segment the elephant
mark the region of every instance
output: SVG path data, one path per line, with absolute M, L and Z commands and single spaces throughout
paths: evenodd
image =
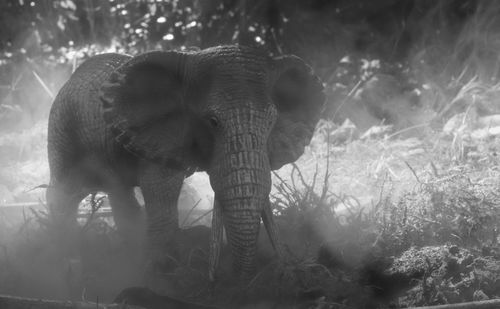
M 50 215 L 59 223 L 75 222 L 79 202 L 92 191 L 107 192 L 118 230 L 126 230 L 140 211 L 132 189 L 138 186 L 142 191 L 145 203 L 147 256 L 151 259 L 175 247 L 175 236 L 179 229 L 177 201 L 184 178 L 196 171 L 207 171 L 215 196 L 209 248 L 209 276 L 214 280 L 225 230 L 232 258 L 232 274 L 243 280 L 254 272 L 258 235 L 262 219 L 272 245 L 278 254 L 282 254 L 276 225 L 274 221 L 269 198 L 271 187 L 271 171 L 298 159 L 311 139 L 324 107 L 325 96 L 322 83 L 305 62 L 294 55 L 271 56 L 263 50 L 239 45 L 225 45 L 194 51 L 152 51 L 134 56 L 110 53 L 93 56 L 80 65 L 56 96 L 50 111 L 48 127 L 48 153 L 50 181 L 47 191 L 47 202 Z

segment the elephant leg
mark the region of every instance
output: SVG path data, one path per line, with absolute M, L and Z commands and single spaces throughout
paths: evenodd
M 74 246 L 78 235 L 78 229 L 77 218 L 79 202 L 87 195 L 80 187 L 68 182 L 57 182 L 52 180 L 46 192 L 46 196 L 49 213 L 50 222 L 49 231 L 51 235 L 54 239 L 55 243 L 60 245 L 61 252 L 63 256 L 70 256 L 75 250 L 79 250 Z
M 58 226 L 74 227 L 78 223 L 76 222 L 79 203 L 87 194 L 78 186 L 64 182 L 51 181 L 47 189 L 46 194 L 47 203 L 50 216 L 54 224 Z
M 131 245 L 134 251 L 138 252 L 142 251 L 140 245 L 144 237 L 144 219 L 143 212 L 134 194 L 134 191 L 132 187 L 122 187 L 115 189 L 108 192 L 108 197 L 112 210 L 115 224 L 118 231 L 122 236 L 125 243 Z
M 168 270 L 177 265 L 178 252 L 176 242 L 176 238 L 179 226 L 177 203 L 184 178 L 185 172 L 177 169 L 163 168 L 156 165 L 146 165 L 141 170 L 139 181 L 144 198 L 147 218 L 147 228 L 148 250 L 149 256 L 156 265 Z

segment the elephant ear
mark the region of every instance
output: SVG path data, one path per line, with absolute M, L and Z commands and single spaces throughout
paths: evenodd
M 180 136 L 185 129 L 186 122 L 186 114 L 183 102 L 184 98 L 183 92 L 183 69 L 186 55 L 178 52 L 166 52 L 158 51 L 143 54 L 132 58 L 113 72 L 101 88 L 100 97 L 102 102 L 104 120 L 115 136 L 117 141 L 128 150 L 141 157 L 166 164 L 177 165 L 183 156 L 183 138 Z
M 324 103 L 325 97 L 323 91 L 323 86 L 318 77 L 313 74 L 312 69 L 299 58 L 295 56 L 284 56 L 273 59 L 273 67 L 275 71 L 274 83 L 272 87 L 272 99 L 278 111 L 278 118 L 268 140 L 268 147 L 270 163 L 272 169 L 278 169 L 284 165 L 296 161 L 303 153 L 305 148 L 309 143 L 312 137 L 317 123 L 324 108 Z

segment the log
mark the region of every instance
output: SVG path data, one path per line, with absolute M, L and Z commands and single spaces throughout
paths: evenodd
M 478 301 L 471 302 L 451 304 L 431 306 L 419 307 L 415 307 L 413 308 L 424 309 L 489 309 L 500 308 L 500 299 L 494 299 L 490 300 Z
M 99 304 L 91 302 L 85 302 L 63 301 L 39 299 L 19 297 L 4 295 L 0 295 L 0 308 L 5 309 L 146 309 L 143 307 L 133 305 L 119 304 Z
M 141 287 L 132 287 L 123 290 L 116 298 L 112 304 L 99 304 L 91 302 L 85 302 L 63 301 L 40 299 L 28 298 L 4 295 L 0 295 L 0 309 L 216 309 L 215 307 L 207 306 L 199 304 L 182 301 L 168 296 L 158 294 L 150 289 Z

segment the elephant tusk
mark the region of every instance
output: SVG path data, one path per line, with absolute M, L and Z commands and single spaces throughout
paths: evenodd
M 279 235 L 276 223 L 275 223 L 272 212 L 271 207 L 269 199 L 265 204 L 262 213 L 262 219 L 267 232 L 269 238 L 273 247 L 277 254 L 280 261 L 284 256 L 282 246 Z
M 214 202 L 212 217 L 212 224 L 210 237 L 209 250 L 209 280 L 213 283 L 215 280 L 215 273 L 219 263 L 220 254 L 222 242 L 223 231 L 222 214 L 222 210 L 215 197 Z

